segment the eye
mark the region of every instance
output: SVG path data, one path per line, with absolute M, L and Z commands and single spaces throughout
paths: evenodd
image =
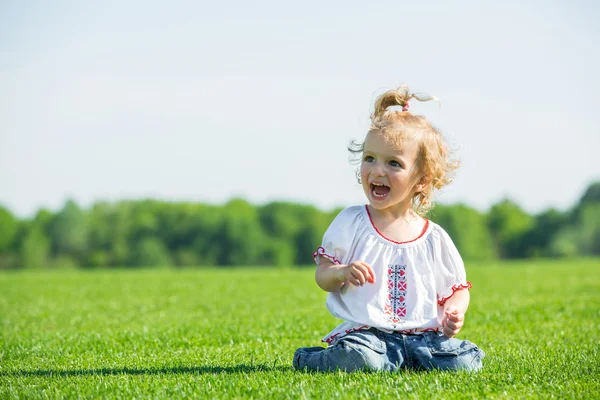
M 374 157 L 373 157 L 369 155 L 368 155 L 363 158 L 364 163 L 365 162 L 369 162 L 369 163 L 374 161 Z
M 389 163 L 390 166 L 394 167 L 398 167 L 399 168 L 403 166 L 399 163 L 399 162 L 395 160 L 391 160 Z

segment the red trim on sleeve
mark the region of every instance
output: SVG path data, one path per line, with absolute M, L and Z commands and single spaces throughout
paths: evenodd
M 456 291 L 464 289 L 469 289 L 473 286 L 472 285 L 469 281 L 465 284 L 457 284 L 453 286 L 452 287 L 452 292 L 449 296 L 445 297 L 442 298 L 438 300 L 438 304 L 441 306 L 451 297 L 453 296 Z
M 329 255 L 325 253 L 325 249 L 323 247 L 319 247 L 314 253 L 313 251 L 313 260 L 316 264 L 317 263 L 317 259 L 319 256 L 323 256 L 329 259 L 336 264 L 341 264 L 341 262 L 333 256 Z
M 372 226 L 379 235 L 386 240 L 393 243 L 398 244 L 407 244 L 415 241 L 421 238 L 426 232 L 428 228 L 429 224 L 429 220 L 425 218 L 425 223 L 423 229 L 419 235 L 419 236 L 414 239 L 407 241 L 401 242 L 395 241 L 386 237 L 379 231 L 373 222 L 370 212 L 368 208 L 368 205 L 365 205 L 366 210 L 371 224 Z

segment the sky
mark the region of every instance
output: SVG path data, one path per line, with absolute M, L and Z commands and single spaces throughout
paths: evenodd
M 550 208 L 567 209 L 576 203 L 589 184 L 600 179 L 600 100 L 600 24 L 600 3 L 593 1 L 397 1 L 210 1 L 0 1 L 0 205 L 26 218 L 42 207 L 57 210 L 70 198 L 86 208 L 98 201 L 150 198 L 220 204 L 239 196 L 257 205 L 277 200 L 314 204 L 323 210 L 366 202 L 346 149 L 350 140 L 364 138 L 376 96 L 405 83 L 415 92 L 426 92 L 440 98 L 440 103 L 411 103 L 411 112 L 427 116 L 444 133 L 462 164 L 453 182 L 435 197 L 441 203 L 463 202 L 482 211 L 508 197 L 533 214 Z

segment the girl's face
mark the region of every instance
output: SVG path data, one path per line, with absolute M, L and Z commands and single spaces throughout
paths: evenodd
M 373 209 L 384 211 L 404 212 L 412 208 L 411 201 L 421 179 L 421 175 L 416 166 L 416 162 L 418 154 L 418 144 L 415 140 L 409 139 L 404 140 L 399 149 L 391 145 L 381 134 L 370 132 L 367 136 L 365 141 L 360 173 L 364 191 Z

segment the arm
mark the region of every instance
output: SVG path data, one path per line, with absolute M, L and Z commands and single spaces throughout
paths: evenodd
M 375 275 L 372 268 L 366 263 L 362 261 L 356 261 L 348 265 L 335 264 L 327 258 L 322 257 L 319 261 L 315 274 L 315 279 L 319 287 L 325 291 L 330 292 L 339 291 L 346 281 L 356 286 L 362 286 L 365 282 L 375 283 Z
M 442 326 L 444 335 L 451 338 L 457 335 L 464 325 L 465 314 L 469 306 L 470 296 L 468 289 L 459 289 L 449 298 L 448 298 L 444 304 L 444 316 L 442 320 Z

